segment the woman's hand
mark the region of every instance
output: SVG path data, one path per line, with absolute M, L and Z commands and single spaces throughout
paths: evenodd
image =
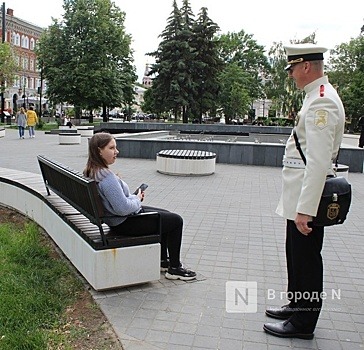
M 143 193 L 139 187 L 138 195 L 137 193 L 137 195 L 141 202 L 144 200 L 144 196 L 145 194 L 143 190 Z

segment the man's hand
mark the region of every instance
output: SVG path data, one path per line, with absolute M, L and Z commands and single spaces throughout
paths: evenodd
M 312 217 L 308 215 L 298 213 L 295 219 L 295 223 L 297 228 L 302 234 L 307 236 L 308 234 L 312 232 L 312 228 L 308 227 L 308 222 L 310 222 L 312 221 Z

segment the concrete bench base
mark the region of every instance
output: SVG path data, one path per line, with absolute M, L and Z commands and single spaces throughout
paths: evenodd
M 61 131 L 66 130 L 72 130 L 72 127 L 65 125 L 60 125 L 58 129 L 59 130 L 63 130 Z
M 59 144 L 61 145 L 65 145 L 80 144 L 81 142 L 81 134 L 77 133 L 60 133 L 59 136 Z
M 24 186 L 16 186 L 12 184 L 0 181 L 1 203 L 18 211 L 35 221 L 41 226 L 80 273 L 95 290 L 103 290 L 160 280 L 160 243 L 99 250 L 95 250 L 70 227 L 49 205 L 45 197 L 47 197 L 45 187 L 43 196 L 37 192 L 29 190 Z M 39 176 L 38 183 L 43 185 L 41 176 L 24 172 L 25 176 Z M 0 179 L 3 175 L 4 168 L 0 168 Z
M 5 128 L 0 128 L 0 137 L 5 137 Z
M 189 176 L 198 175 L 210 175 L 215 172 L 216 154 L 212 152 L 188 150 L 163 150 L 157 153 L 157 171 L 164 174 L 173 175 Z
M 45 130 L 45 134 L 55 134 L 59 135 L 61 133 L 74 133 L 74 134 L 78 133 L 76 128 L 70 128 L 67 126 L 59 126 L 59 128 L 57 129 L 53 129 L 46 131 Z
M 81 136 L 82 137 L 92 137 L 94 133 L 94 127 L 92 126 L 77 126 L 77 131 Z
M 335 169 L 337 176 L 343 177 L 348 180 L 349 168 L 349 166 L 341 164 L 338 164 L 337 168 L 333 163 L 333 168 Z

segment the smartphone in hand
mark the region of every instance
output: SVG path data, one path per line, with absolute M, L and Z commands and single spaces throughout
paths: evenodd
M 141 192 L 144 192 L 148 186 L 148 185 L 144 183 L 142 184 L 135 190 L 134 194 L 137 195 L 139 191 L 140 188 Z

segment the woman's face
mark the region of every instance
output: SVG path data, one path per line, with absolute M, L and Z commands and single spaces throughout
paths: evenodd
M 114 163 L 119 152 L 116 147 L 116 143 L 115 139 L 112 139 L 104 148 L 100 148 L 100 153 L 101 157 L 105 160 L 106 164 L 110 165 Z

